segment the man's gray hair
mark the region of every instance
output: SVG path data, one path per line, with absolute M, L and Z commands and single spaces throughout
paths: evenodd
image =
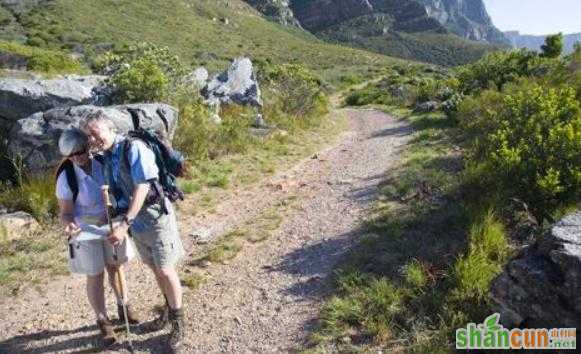
M 115 124 L 102 110 L 96 110 L 88 114 L 80 121 L 79 126 L 82 131 L 87 132 L 89 126 L 96 123 L 103 124 L 114 131 L 118 130 Z
M 88 148 L 88 138 L 79 128 L 72 127 L 63 131 L 59 139 L 58 144 L 61 155 L 67 157 L 80 152 Z

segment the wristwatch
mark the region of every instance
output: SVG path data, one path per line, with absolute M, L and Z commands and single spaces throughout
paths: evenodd
M 126 223 L 127 226 L 131 227 L 134 221 L 134 218 L 131 218 L 131 219 L 126 215 L 125 215 L 122 220 L 122 221 Z

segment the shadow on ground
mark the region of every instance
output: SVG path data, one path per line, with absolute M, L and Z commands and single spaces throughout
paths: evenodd
M 98 329 L 96 325 L 80 327 L 72 330 L 51 330 L 47 329 L 33 333 L 13 337 L 0 342 L 0 354 L 33 354 L 63 352 L 76 353 L 96 353 L 104 350 L 124 352 L 128 351 L 128 347 L 125 338 L 124 325 L 118 325 L 115 330 L 119 341 L 114 345 L 105 349 L 98 333 Z M 166 335 L 161 332 L 156 336 L 141 340 L 139 340 L 138 336 L 145 333 L 143 329 L 148 323 L 132 327 L 132 341 L 134 349 L 139 352 L 163 353 Z M 72 335 L 76 336 L 73 338 L 67 338 Z M 59 337 L 68 339 L 59 340 Z

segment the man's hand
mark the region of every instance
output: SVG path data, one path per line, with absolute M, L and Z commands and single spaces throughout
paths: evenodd
M 77 224 L 73 222 L 71 222 L 66 225 L 65 224 L 64 231 L 65 233 L 70 236 L 73 236 L 81 232 L 81 230 Z
M 123 242 L 123 241 L 128 235 L 128 228 L 125 223 L 121 223 L 121 224 L 114 227 L 112 232 L 108 235 L 108 240 L 112 245 L 116 246 Z

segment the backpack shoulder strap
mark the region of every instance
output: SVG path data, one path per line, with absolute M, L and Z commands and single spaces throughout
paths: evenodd
M 73 163 L 70 159 L 66 159 L 62 161 L 57 170 L 56 177 L 57 179 L 64 170 L 66 178 L 67 179 L 67 183 L 73 195 L 73 203 L 75 203 L 79 192 L 79 188 L 78 183 L 75 172 Z

